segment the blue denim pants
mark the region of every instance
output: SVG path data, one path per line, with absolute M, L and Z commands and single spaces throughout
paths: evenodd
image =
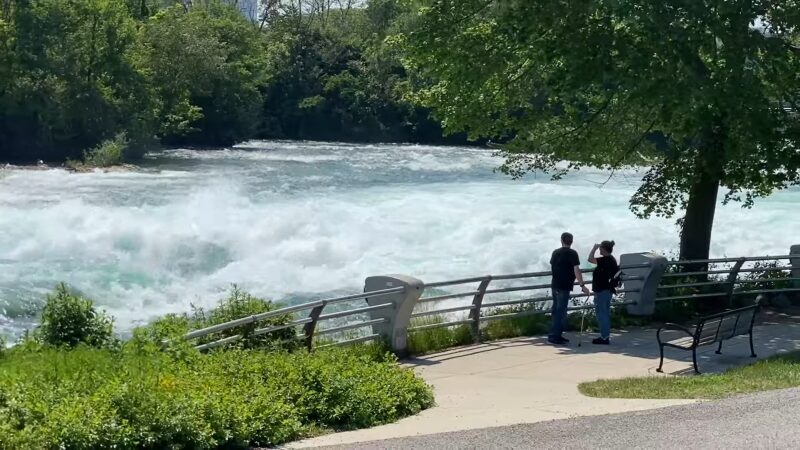
M 555 339 L 562 337 L 562 333 L 566 329 L 567 321 L 567 311 L 570 295 L 570 291 L 566 290 L 556 289 L 551 290 L 553 294 L 552 309 L 552 323 L 549 337 Z
M 595 292 L 594 295 L 595 310 L 600 332 L 600 337 L 607 340 L 610 336 L 610 323 L 611 319 L 610 314 L 610 306 L 612 298 L 612 292 L 609 290 L 602 290 L 604 291 Z

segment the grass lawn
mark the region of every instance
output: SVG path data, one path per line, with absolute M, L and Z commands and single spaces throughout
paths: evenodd
M 587 396 L 607 398 L 654 399 L 711 399 L 746 393 L 800 386 L 800 352 L 794 352 L 758 361 L 749 365 L 731 369 L 723 373 L 699 376 L 656 376 L 587 382 L 579 385 L 580 392 Z

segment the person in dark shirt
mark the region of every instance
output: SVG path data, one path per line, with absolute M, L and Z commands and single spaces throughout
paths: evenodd
M 610 344 L 610 306 L 613 295 L 616 292 L 614 280 L 619 268 L 618 264 L 615 258 L 612 254 L 614 245 L 614 241 L 603 241 L 599 244 L 595 244 L 592 249 L 589 256 L 588 261 L 596 266 L 593 272 L 592 287 L 597 318 L 600 330 L 600 336 L 592 341 L 593 344 L 606 345 Z M 601 256 L 599 258 L 595 256 L 599 248 Z
M 569 342 L 562 334 L 566 327 L 567 317 L 567 311 L 570 295 L 577 279 L 582 290 L 585 294 L 590 295 L 589 291 L 586 287 L 581 273 L 579 257 L 576 251 L 570 248 L 573 242 L 573 235 L 565 231 L 561 236 L 562 247 L 555 250 L 552 254 L 550 262 L 552 275 L 552 323 L 548 341 L 557 345 L 562 345 Z

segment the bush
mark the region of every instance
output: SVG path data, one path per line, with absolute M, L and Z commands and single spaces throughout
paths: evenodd
M 104 141 L 98 146 L 84 152 L 84 164 L 93 167 L 108 167 L 123 164 L 125 153 L 129 143 L 125 132 L 117 134 L 113 139 Z
M 255 297 L 233 285 L 227 297 L 219 302 L 218 306 L 208 310 L 193 306 L 191 314 L 177 315 L 173 314 L 162 317 L 145 326 L 136 328 L 133 333 L 134 339 L 140 346 L 146 343 L 161 344 L 165 342 L 178 343 L 183 341 L 183 336 L 191 330 L 199 329 L 278 309 L 282 306 L 269 301 Z M 300 344 L 295 338 L 295 326 L 268 333 L 252 335 L 256 329 L 289 323 L 294 318 L 290 315 L 281 315 L 250 324 L 232 328 L 195 339 L 194 344 L 202 344 L 241 334 L 244 338 L 227 346 L 242 348 L 283 349 L 294 349 Z
M 521 336 L 533 336 L 547 333 L 550 326 L 551 318 L 540 313 L 541 308 L 533 304 L 517 305 L 505 307 L 499 307 L 491 311 L 491 315 L 495 315 L 530 312 L 530 315 L 524 315 L 507 319 L 500 319 L 487 322 L 482 331 L 485 339 L 492 340 L 503 339 Z
M 427 329 L 409 332 L 408 339 L 408 347 L 409 353 L 417 355 L 429 353 L 457 346 L 466 345 L 473 343 L 473 339 L 469 325 L 456 325 L 458 326 Z M 412 319 L 411 326 L 420 326 L 443 323 L 452 319 L 436 315 L 432 315 Z
M 105 347 L 115 342 L 113 335 L 113 319 L 101 311 L 96 311 L 91 300 L 84 298 L 69 291 L 65 283 L 60 283 L 53 293 L 47 295 L 40 324 L 34 333 L 34 338 L 39 342 L 46 345 L 72 347 L 82 343 L 90 346 Z
M 433 401 L 430 389 L 408 369 L 399 368 L 391 358 L 376 360 L 355 350 L 334 349 L 313 353 L 299 352 L 294 354 L 237 349 L 203 354 L 193 352 L 177 358 L 163 352 L 143 350 L 134 345 L 125 345 L 118 351 L 81 346 L 69 351 L 46 347 L 37 353 L 15 352 L 0 361 L 0 448 L 243 448 L 274 445 L 304 436 L 321 429 L 346 429 L 376 425 L 393 421 L 431 406 Z

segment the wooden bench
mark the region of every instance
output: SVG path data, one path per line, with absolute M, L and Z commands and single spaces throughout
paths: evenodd
M 662 372 L 664 357 L 664 347 L 670 347 L 687 351 L 692 351 L 693 363 L 695 373 L 700 373 L 697 364 L 696 349 L 701 346 L 719 343 L 716 354 L 721 354 L 723 341 L 739 335 L 749 334 L 751 357 L 756 357 L 753 345 L 753 327 L 756 314 L 759 308 L 759 303 L 752 306 L 731 310 L 701 318 L 693 330 L 679 325 L 669 323 L 658 329 L 657 336 L 660 352 L 660 363 L 657 371 Z M 662 340 L 662 331 L 682 331 L 686 336 L 666 341 Z

